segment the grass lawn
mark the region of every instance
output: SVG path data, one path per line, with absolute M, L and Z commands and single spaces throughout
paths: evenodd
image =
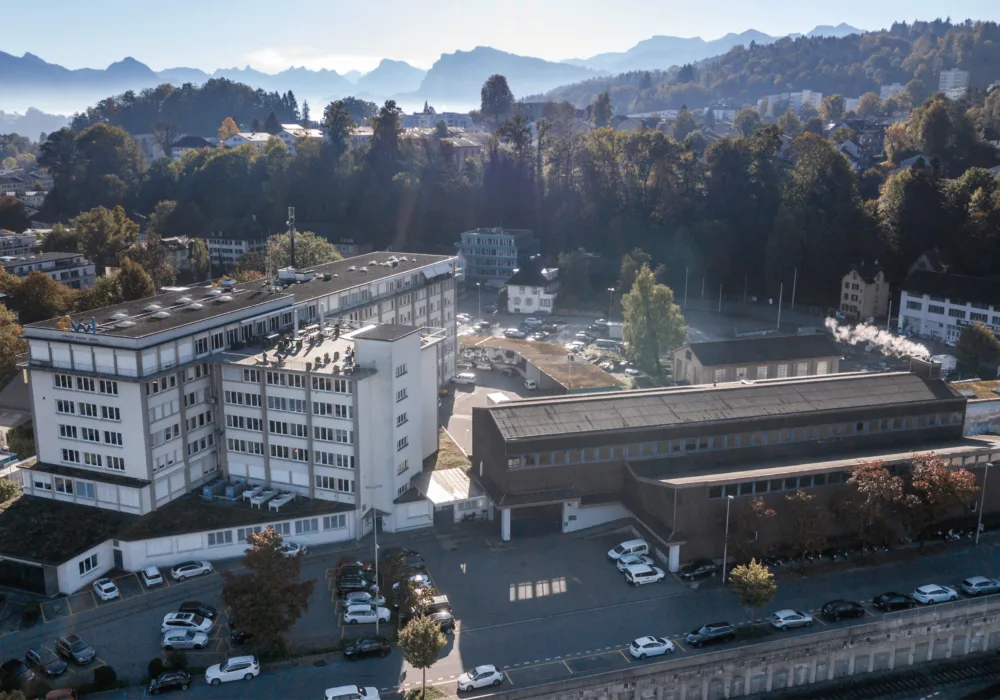
M 445 430 L 442 427 L 439 431 L 439 450 L 427 458 L 424 463 L 424 469 L 434 471 L 454 468 L 458 468 L 468 471 L 471 467 L 471 462 Z

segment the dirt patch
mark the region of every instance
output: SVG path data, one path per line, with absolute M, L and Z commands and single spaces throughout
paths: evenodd
M 467 471 L 471 469 L 471 463 L 469 459 L 452 439 L 446 430 L 442 428 L 439 431 L 439 450 L 424 460 L 423 469 L 427 471 L 436 471 L 446 469 L 458 468 Z

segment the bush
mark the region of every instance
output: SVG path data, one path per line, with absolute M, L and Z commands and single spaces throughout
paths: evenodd
M 149 661 L 147 668 L 147 674 L 150 680 L 154 679 L 164 672 L 164 663 L 161 657 L 155 657 Z
M 94 670 L 94 687 L 101 689 L 108 689 L 117 686 L 117 675 L 114 669 L 109 666 L 102 666 Z
M 41 615 L 41 609 L 40 604 L 36 601 L 29 601 L 24 607 L 21 614 L 22 616 L 22 626 L 33 626 Z
M 0 478 L 0 503 L 5 503 L 20 495 L 22 491 L 21 485 L 8 478 Z
M 166 667 L 172 670 L 182 670 L 186 668 L 188 664 L 188 659 L 186 654 L 184 651 L 176 650 L 167 652 L 167 656 Z

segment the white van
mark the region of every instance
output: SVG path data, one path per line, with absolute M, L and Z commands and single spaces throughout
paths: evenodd
M 609 560 L 616 561 L 622 556 L 630 554 L 644 554 L 648 553 L 649 549 L 648 543 L 643 539 L 637 539 L 624 542 L 607 552 Z
M 456 374 L 452 379 L 452 382 L 458 384 L 467 384 L 476 385 L 476 377 L 475 373 L 467 372 Z
M 657 567 L 642 564 L 625 567 L 625 578 L 628 583 L 634 586 L 661 581 L 665 578 L 665 574 L 663 570 Z
M 368 687 L 364 688 L 356 685 L 351 685 L 326 689 L 324 695 L 324 700 L 381 700 L 377 689 L 373 687 Z

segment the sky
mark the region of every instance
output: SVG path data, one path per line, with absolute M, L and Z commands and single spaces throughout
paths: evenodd
M 815 25 L 847 23 L 862 29 L 886 28 L 894 21 L 951 17 L 953 21 L 972 19 L 1000 21 L 1000 2 L 992 0 L 850 0 L 823 3 L 776 0 L 687 0 L 630 0 L 621 4 L 602 0 L 470 0 L 421 3 L 410 0 L 295 0 L 286 4 L 253 0 L 231 3 L 178 0 L 155 5 L 147 0 L 35 0 L 4 4 L 4 25 L 18 30 L 3 32 L 0 51 L 20 56 L 26 51 L 69 68 L 101 68 L 128 55 L 158 70 L 179 65 L 207 70 L 246 65 L 271 73 L 293 66 L 369 71 L 383 58 L 395 58 L 428 69 L 441 54 L 485 45 L 518 54 L 554 60 L 589 57 L 601 52 L 624 51 L 650 35 L 696 36 L 711 39 L 752 28 L 773 35 L 810 31 Z

